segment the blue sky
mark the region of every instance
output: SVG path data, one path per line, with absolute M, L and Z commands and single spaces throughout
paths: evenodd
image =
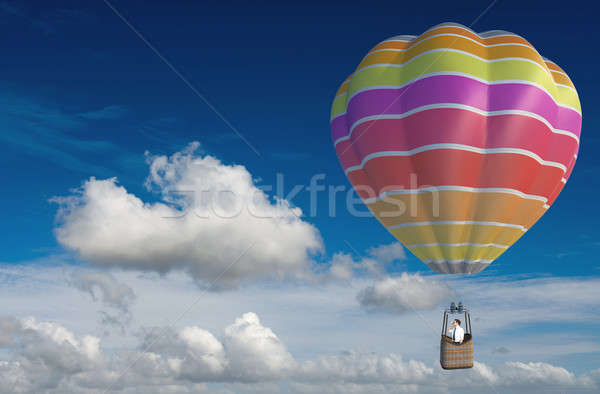
M 226 117 L 262 155 L 256 156 L 103 2 L 75 6 L 69 3 L 5 3 L 1 7 L 0 21 L 7 34 L 2 78 L 4 146 L 1 165 L 14 169 L 3 173 L 3 184 L 7 185 L 3 203 L 2 246 L 5 261 L 20 261 L 40 256 L 40 251 L 57 246 L 50 230 L 55 210 L 46 200 L 80 184 L 88 176 L 115 177 L 128 189 L 139 194 L 146 172 L 143 153 L 169 154 L 179 150 L 192 140 L 200 141 L 203 150 L 228 163 L 241 163 L 266 184 L 274 184 L 276 173 L 283 173 L 287 184 L 307 184 L 313 173 L 326 173 L 326 184 L 348 185 L 335 156 L 329 136 L 328 115 L 330 102 L 339 84 L 373 44 L 393 34 L 416 34 L 441 21 L 454 21 L 468 25 L 484 8 L 475 4 L 460 6 L 443 2 L 427 7 L 386 2 L 371 6 L 333 3 L 309 6 L 234 3 L 226 5 L 183 2 L 139 2 L 113 3 L 126 18 Z M 566 275 L 584 275 L 597 272 L 593 258 L 599 247 L 593 233 L 598 213 L 589 192 L 600 187 L 594 173 L 600 163 L 593 153 L 599 141 L 592 131 L 597 121 L 593 112 L 599 101 L 594 70 L 598 54 L 586 50 L 595 20 L 582 3 L 571 3 L 568 14 L 555 7 L 500 1 L 473 28 L 478 31 L 500 28 L 526 36 L 542 54 L 560 64 L 569 74 L 579 90 L 584 114 L 581 150 L 572 178 L 551 210 L 496 264 L 501 273 L 539 272 Z M 324 207 L 312 221 L 324 235 L 330 253 L 347 248 L 344 238 L 361 250 L 393 239 L 376 221 L 369 218 L 354 218 L 341 212 L 332 220 Z M 307 212 L 307 193 L 301 193 L 292 202 Z
M 0 78 L 0 159 L 2 188 L 0 258 L 5 269 L 26 269 L 39 263 L 59 260 L 68 267 L 86 265 L 91 262 L 72 253 L 55 235 L 58 204 L 49 201 L 55 196 L 67 196 L 91 177 L 101 180 L 116 177 L 127 192 L 149 203 L 161 202 L 162 195 L 144 187 L 152 156 L 169 156 L 184 150 L 193 140 L 201 143 L 196 154 L 214 156 L 227 165 L 243 165 L 258 185 L 275 185 L 277 174 L 284 174 L 286 194 L 295 185 L 308 185 L 313 174 L 325 174 L 322 185 L 350 186 L 338 163 L 329 134 L 329 106 L 337 88 L 374 44 L 396 34 L 419 34 L 435 24 L 448 21 L 471 25 L 486 7 L 483 2 L 315 2 L 301 3 L 263 2 L 115 1 L 110 2 L 258 152 L 253 150 L 102 1 L 0 2 L 0 24 L 3 34 L 2 74 Z M 524 36 L 546 57 L 556 62 L 569 74 L 579 92 L 583 110 L 581 147 L 574 172 L 559 198 L 543 218 L 480 277 L 499 283 L 525 278 L 595 280 L 600 278 L 598 223 L 600 217 L 594 196 L 599 191 L 600 139 L 593 130 L 600 124 L 595 109 L 600 106 L 597 77 L 598 52 L 593 50 L 598 18 L 586 2 L 543 3 L 499 0 L 471 27 L 476 31 L 504 29 Z M 373 217 L 355 217 L 343 209 L 346 193 L 338 194 L 335 218 L 329 215 L 324 191 L 315 215 L 310 215 L 310 194 L 303 190 L 290 201 L 305 213 L 304 221 L 320 231 L 325 251 L 314 258 L 326 266 L 336 252 L 352 255 L 357 261 L 369 254 L 368 249 L 395 241 Z M 581 334 L 597 345 L 598 319 L 540 327 L 536 322 L 522 321 L 528 335 L 537 331 Z M 600 362 L 600 351 L 585 354 L 563 354 L 543 360 L 561 362 L 578 371 L 588 371 Z M 407 252 L 407 258 L 397 259 L 391 270 L 431 276 L 424 265 Z M 479 284 L 456 282 L 467 289 Z M 584 304 L 597 310 L 599 304 Z

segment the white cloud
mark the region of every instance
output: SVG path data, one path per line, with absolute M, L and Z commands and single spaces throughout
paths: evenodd
M 71 271 L 47 266 L 23 267 L 6 266 L 0 270 L 0 298 L 7 313 L 18 314 L 16 319 L 0 319 L 0 327 L 8 327 L 2 336 L 3 347 L 0 351 L 0 387 L 7 391 L 62 393 L 100 393 L 110 386 L 110 392 L 217 392 L 224 390 L 235 392 L 387 393 L 391 392 L 448 393 L 459 392 L 476 393 L 497 391 L 503 393 L 554 392 L 598 392 L 600 371 L 574 372 L 589 369 L 590 363 L 573 361 L 581 351 L 597 352 L 588 355 L 593 359 L 598 352 L 596 329 L 584 335 L 579 323 L 584 321 L 587 327 L 598 327 L 598 298 L 578 292 L 598 292 L 598 278 L 575 278 L 523 280 L 511 278 L 476 280 L 453 279 L 449 282 L 472 300 L 475 331 L 477 362 L 473 370 L 449 372 L 439 370 L 438 360 L 440 312 L 435 310 L 400 315 L 363 313 L 358 307 L 355 297 L 358 290 L 367 286 L 370 280 L 353 277 L 350 281 L 299 285 L 279 284 L 245 286 L 235 292 L 198 294 L 198 288 L 181 271 L 163 277 L 126 271 L 117 273 L 118 282 L 133 289 L 138 300 L 129 306 L 139 324 L 156 327 L 139 336 L 103 336 L 95 332 L 94 308 L 99 305 L 64 283 L 72 280 Z M 538 308 L 539 293 L 550 288 L 560 289 L 561 302 L 548 305 L 550 320 Z M 201 299 L 177 327 L 162 329 L 195 299 Z M 504 318 L 511 324 L 537 322 L 534 331 L 518 328 L 508 334 Z M 571 314 L 580 315 L 571 332 L 565 325 L 571 321 Z M 501 344 L 510 349 L 510 353 L 491 353 Z M 485 292 L 497 298 L 475 302 Z M 119 375 L 136 359 L 140 360 L 118 380 Z M 553 335 L 544 337 L 539 331 L 555 330 Z M 41 316 L 35 319 L 21 317 L 25 313 Z M 503 338 L 511 336 L 509 345 Z
M 369 275 L 381 276 L 385 271 L 386 265 L 395 261 L 403 260 L 406 258 L 403 247 L 400 243 L 394 242 L 394 243 L 382 245 L 368 249 L 366 255 L 355 259 L 352 255 L 341 252 L 335 253 L 329 263 L 329 278 L 336 280 L 349 280 L 357 273 Z
M 329 275 L 332 279 L 343 280 L 347 281 L 351 279 L 354 275 L 354 270 L 360 268 L 360 262 L 355 262 L 351 255 L 344 253 L 337 253 L 333 255 L 333 256 L 329 264 Z
M 316 360 L 303 363 L 296 379 L 300 381 L 315 382 L 340 382 L 366 384 L 371 383 L 391 383 L 396 382 L 402 384 L 409 382 L 413 384 L 425 381 L 433 376 L 433 369 L 421 362 L 412 360 L 404 361 L 401 355 L 393 354 L 383 355 L 358 353 L 349 351 L 339 355 L 320 357 Z
M 73 333 L 64 327 L 56 323 L 50 322 L 40 322 L 38 323 L 34 317 L 29 317 L 21 320 L 21 329 L 26 333 L 30 331 L 35 332 L 40 338 L 44 338 L 49 340 L 56 345 L 71 345 L 74 350 L 90 359 L 96 359 L 99 354 L 99 338 L 86 335 L 79 339 L 77 339 Z
M 377 281 L 372 285 L 360 291 L 357 297 L 361 305 L 369 310 L 390 312 L 395 313 L 403 313 L 415 310 L 427 310 L 432 309 L 437 306 L 443 301 L 447 300 L 455 295 L 454 291 L 445 284 L 435 280 L 425 278 L 417 274 L 414 275 L 403 273 L 398 277 L 386 277 Z
M 223 372 L 227 366 L 227 362 L 223 345 L 217 339 L 213 334 L 208 331 L 195 326 L 185 327 L 178 334 L 180 339 L 186 346 L 188 352 L 192 359 L 195 360 L 194 369 L 208 371 L 209 373 L 217 375 Z M 196 370 L 194 374 L 188 373 L 189 376 L 198 376 Z M 189 368 L 189 364 L 184 367 Z M 172 359 L 175 360 L 184 360 L 182 359 Z
M 0 367 L 1 390 L 8 392 L 38 392 L 57 387 L 63 379 L 72 377 L 83 372 L 98 368 L 103 362 L 99 345 L 101 339 L 90 335 L 77 336 L 65 327 L 53 322 L 39 322 L 33 317 L 29 317 L 20 321 L 12 334 L 12 342 L 3 344 L 14 353 L 13 359 L 2 361 Z
M 301 361 L 294 358 L 272 330 L 262 325 L 257 315 L 250 312 L 242 315 L 225 329 L 221 340 L 207 330 L 194 326 L 186 326 L 176 331 L 162 329 L 158 338 L 155 331 L 143 338 L 137 350 L 110 352 L 100 347 L 100 338 L 84 335 L 77 335 L 61 325 L 51 322 L 38 322 L 34 317 L 21 320 L 8 347 L 13 357 L 0 362 L 0 392 L 45 392 L 49 393 L 112 392 L 144 392 L 149 393 L 215 391 L 224 387 L 234 392 L 350 392 L 364 393 L 377 392 L 465 392 L 476 393 L 492 389 L 504 392 L 550 392 L 556 388 L 592 392 L 598 389 L 598 370 L 579 376 L 561 367 L 541 362 L 510 362 L 494 365 L 479 363 L 470 371 L 457 371 L 451 375 L 417 360 L 405 359 L 399 354 L 382 354 L 348 351 L 332 355 L 320 355 L 313 359 Z
M 218 287 L 236 286 L 240 281 L 270 278 L 305 278 L 311 275 L 311 255 L 322 250 L 322 241 L 316 228 L 299 218 L 302 214 L 300 209 L 291 207 L 286 200 L 271 201 L 268 195 L 255 186 L 251 175 L 244 166 L 224 164 L 214 157 L 197 155 L 198 143 L 193 143 L 184 150 L 171 156 L 149 156 L 150 174 L 146 181 L 147 187 L 159 192 L 162 202 L 145 202 L 119 185 L 115 178 L 100 180 L 91 177 L 73 195 L 52 199 L 59 204 L 58 218 L 60 223 L 55 229 L 57 240 L 68 249 L 75 250 L 81 258 L 101 266 L 112 266 L 164 273 L 174 270 L 183 270 L 202 283 L 212 283 Z
M 527 363 L 519 362 L 508 362 L 502 374 L 503 379 L 535 385 L 537 384 L 564 385 L 568 386 L 576 384 L 576 376 L 572 373 L 563 368 L 540 362 L 531 362 Z
M 134 271 L 111 271 L 120 282 L 134 289 L 137 299 L 130 307 L 134 318 L 126 335 L 105 335 L 106 328 L 98 325 L 98 312 L 110 309 L 65 283 L 73 267 L 63 268 L 45 265 L 23 266 L 7 265 L 0 267 L 0 297 L 3 313 L 21 318 L 32 315 L 42 320 L 56 321 L 76 332 L 85 332 L 101 338 L 106 346 L 112 348 L 133 348 L 138 341 L 134 335 L 140 326 L 161 327 L 175 319 L 196 300 L 193 309 L 181 320 L 181 325 L 201 327 L 216 333 L 246 311 L 253 310 L 276 331 L 291 353 L 302 359 L 313 359 L 323 353 L 334 353 L 352 348 L 362 352 L 398 353 L 407 358 L 423 360 L 429 365 L 438 357 L 438 349 L 442 307 L 399 315 L 394 313 L 369 313 L 360 307 L 355 296 L 359 291 L 373 284 L 371 279 L 355 277 L 350 280 L 310 283 L 258 283 L 242 287 L 235 292 L 200 293 L 192 280 L 182 272 L 175 272 L 163 277 L 154 273 L 140 274 Z M 567 367 L 582 370 L 600 353 L 600 278 L 541 278 L 533 279 L 505 278 L 459 279 L 428 274 L 424 279 L 435 279 L 456 289 L 472 311 L 472 323 L 477 345 L 478 360 L 486 363 L 517 360 L 526 361 L 564 362 Z M 541 290 L 550 292 L 553 287 L 562 289 L 559 302 L 539 301 Z M 510 353 L 493 353 L 500 346 L 508 348 Z M 410 341 L 397 340 L 410 337 Z
M 404 248 L 399 242 L 395 242 L 390 244 L 385 245 L 381 245 L 377 247 L 374 247 L 368 250 L 368 254 L 372 256 L 380 261 L 384 263 L 389 263 L 398 260 L 402 260 L 406 259 L 406 256 Z
M 287 350 L 270 328 L 262 326 L 258 317 L 255 313 L 245 313 L 232 324 L 225 329 L 225 337 L 224 344 L 229 354 L 231 374 L 241 380 L 267 380 L 284 376 L 294 367 L 294 360 Z
M 119 329 L 121 333 L 124 333 L 127 326 L 131 323 L 132 317 L 130 310 L 130 306 L 134 301 L 136 296 L 132 288 L 125 284 L 119 282 L 112 274 L 103 271 L 86 269 L 75 269 L 71 273 L 68 283 L 75 288 L 90 295 L 93 301 L 100 301 L 102 305 L 109 309 L 99 311 L 101 323 L 108 327 L 115 327 Z
M 133 290 L 125 284 L 118 282 L 114 276 L 107 272 L 87 270 L 74 270 L 71 276 L 70 284 L 76 288 L 84 292 L 89 293 L 94 300 L 99 300 L 107 306 L 113 307 L 121 310 L 127 312 L 131 304 L 135 299 L 135 294 Z

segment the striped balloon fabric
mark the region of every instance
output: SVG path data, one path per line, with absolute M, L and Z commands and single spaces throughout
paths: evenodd
M 478 273 L 515 242 L 541 217 L 555 200 L 569 178 L 577 157 L 582 119 L 580 103 L 573 83 L 558 65 L 542 57 L 530 43 L 518 35 L 503 31 L 491 31 L 478 34 L 461 25 L 446 23 L 434 27 L 419 36 L 397 36 L 381 42 L 366 55 L 353 74 L 342 83 L 333 102 L 331 114 L 331 132 L 337 155 L 348 178 L 364 202 L 384 226 L 415 255 L 438 273 Z

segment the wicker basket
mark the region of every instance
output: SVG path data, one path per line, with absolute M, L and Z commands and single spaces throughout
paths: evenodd
M 472 368 L 473 366 L 474 355 L 473 350 L 473 343 L 471 334 L 465 334 L 464 339 L 462 344 L 453 342 L 452 338 L 442 334 L 440 349 L 440 364 L 443 369 L 457 369 Z

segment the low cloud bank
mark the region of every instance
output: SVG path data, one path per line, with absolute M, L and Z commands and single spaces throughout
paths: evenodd
M 451 376 L 442 372 L 437 365 L 431 366 L 417 360 L 406 360 L 399 354 L 378 354 L 347 351 L 339 354 L 319 356 L 311 360 L 297 360 L 288 351 L 277 335 L 269 328 L 264 326 L 256 314 L 249 312 L 239 317 L 218 336 L 198 326 L 187 326 L 177 330 L 170 328 L 155 328 L 142 335 L 137 350 L 108 351 L 102 348 L 100 338 L 89 335 L 78 335 L 58 323 L 37 321 L 34 317 L 18 320 L 10 317 L 0 318 L 0 327 L 4 328 L 0 346 L 10 351 L 10 357 L 0 362 L 0 392 L 33 393 L 37 392 L 64 393 L 135 392 L 159 393 L 204 391 L 209 387 L 228 387 L 235 392 L 248 392 L 261 388 L 265 391 L 327 393 L 350 391 L 359 393 L 390 392 L 480 392 L 498 388 L 504 392 L 536 392 L 557 389 L 584 392 L 596 392 L 600 381 L 600 371 L 592 371 L 579 376 L 561 367 L 539 362 L 509 362 L 494 366 L 477 363 L 472 370 L 458 372 Z

